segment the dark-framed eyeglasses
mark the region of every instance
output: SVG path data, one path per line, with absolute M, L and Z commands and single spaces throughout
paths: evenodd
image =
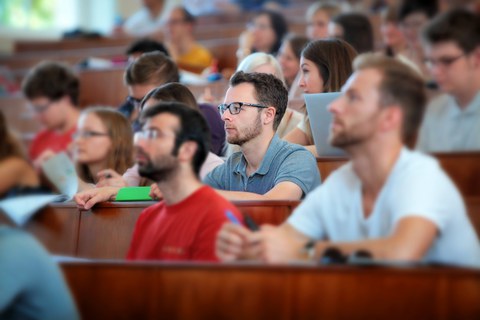
M 221 116 L 222 115 L 223 115 L 227 109 L 231 112 L 229 113 L 233 115 L 239 114 L 243 107 L 246 106 L 260 108 L 264 109 L 265 108 L 269 108 L 266 106 L 257 104 L 241 102 L 232 102 L 228 104 L 221 104 L 218 106 L 218 110 Z
M 155 129 L 145 129 L 140 131 L 139 131 L 134 134 L 134 142 L 138 142 L 140 140 L 144 140 L 151 141 L 161 138 L 159 139 L 175 135 L 172 133 L 165 132 Z
M 461 58 L 467 55 L 466 53 L 463 53 L 457 56 L 446 56 L 434 59 L 435 58 L 427 58 L 425 59 L 425 63 L 429 68 L 436 67 L 436 66 L 446 68 L 448 67 Z
M 76 140 L 80 138 L 89 139 L 95 137 L 105 136 L 109 136 L 109 134 L 107 133 L 100 132 L 87 130 L 85 131 L 77 131 L 71 135 L 74 140 Z

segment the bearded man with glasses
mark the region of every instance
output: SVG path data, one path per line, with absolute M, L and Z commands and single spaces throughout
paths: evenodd
M 239 71 L 233 75 L 223 103 L 218 108 L 225 123 L 227 142 L 239 145 L 242 150 L 229 157 L 225 163 L 217 167 L 204 178 L 205 183 L 217 189 L 219 193 L 228 199 L 243 200 L 271 200 L 275 199 L 290 200 L 299 200 L 321 183 L 315 159 L 311 153 L 301 146 L 282 141 L 275 133 L 287 107 L 288 93 L 282 82 L 272 75 L 259 73 L 246 73 Z
M 438 152 L 480 150 L 480 15 L 463 9 L 457 9 L 445 13 L 432 20 L 423 32 L 424 47 L 427 65 L 434 79 L 443 93 L 429 104 L 420 132 L 417 148 L 426 152 Z

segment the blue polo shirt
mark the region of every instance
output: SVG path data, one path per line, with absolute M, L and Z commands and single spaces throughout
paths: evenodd
M 271 141 L 263 160 L 258 170 L 248 177 L 246 173 L 247 166 L 247 162 L 242 152 L 238 152 L 231 155 L 224 164 L 217 167 L 204 178 L 203 182 L 211 187 L 222 190 L 250 192 L 260 194 L 264 194 L 271 190 L 275 185 L 285 181 L 293 182 L 301 188 L 303 192 L 302 198 L 308 193 L 320 184 L 320 177 L 314 156 L 307 150 L 301 146 L 283 141 L 275 134 Z

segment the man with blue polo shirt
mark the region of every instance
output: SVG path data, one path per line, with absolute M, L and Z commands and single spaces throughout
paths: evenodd
M 354 72 L 342 89 L 342 95 L 328 106 L 333 118 L 329 138 L 331 145 L 344 149 L 349 155 L 350 161 L 330 175 L 327 181 L 307 196 L 282 226 L 262 225 L 259 231 L 254 232 L 238 224 L 226 223 L 217 235 L 216 254 L 223 262 L 243 259 L 256 259 L 271 263 L 288 263 L 293 260 L 321 260 L 334 250 L 341 255 L 353 257 L 360 252 L 369 253 L 373 259 L 406 262 L 425 262 L 480 267 L 480 241 L 468 217 L 460 193 L 435 159 L 422 153 L 409 150 L 405 145 L 416 133 L 422 118 L 426 96 L 422 79 L 415 71 L 394 58 L 371 54 L 363 54 L 354 59 Z
M 271 200 L 275 199 L 292 200 L 299 200 L 321 183 L 315 159 L 311 153 L 301 146 L 285 142 L 278 137 L 275 132 L 286 110 L 288 99 L 288 93 L 282 82 L 270 74 L 254 73 L 245 73 L 240 71 L 233 75 L 223 103 L 219 106 L 219 110 L 225 123 L 227 141 L 232 144 L 236 144 L 241 147 L 241 151 L 234 154 L 223 164 L 214 169 L 204 180 L 205 183 L 217 189 L 220 194 L 231 200 Z

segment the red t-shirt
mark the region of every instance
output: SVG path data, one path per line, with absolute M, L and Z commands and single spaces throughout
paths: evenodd
M 217 232 L 224 223 L 229 221 L 225 213 L 230 210 L 239 220 L 243 221 L 237 208 L 214 191 L 211 187 L 203 186 L 183 201 L 168 207 L 163 201 L 147 208 L 142 212 L 136 223 L 130 247 L 127 256 L 128 260 L 183 260 L 218 261 L 215 252 L 215 243 Z
M 75 127 L 65 133 L 61 134 L 51 130 L 44 130 L 38 133 L 33 140 L 30 146 L 29 151 L 29 155 L 31 160 L 35 160 L 39 156 L 45 151 L 49 149 L 55 153 L 67 150 L 68 146 L 72 141 L 72 134 L 76 131 L 76 127 Z

